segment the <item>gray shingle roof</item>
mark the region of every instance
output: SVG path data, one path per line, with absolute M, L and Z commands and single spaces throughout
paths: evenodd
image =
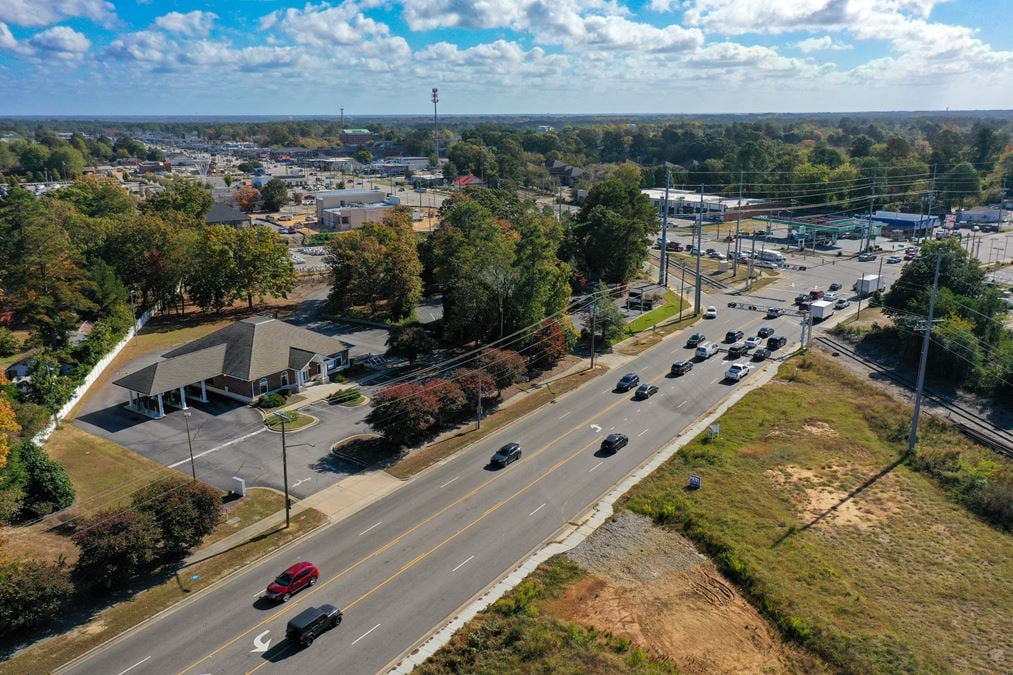
M 224 202 L 215 202 L 210 209 L 204 220 L 209 224 L 243 222 L 249 222 L 251 218 L 232 205 Z
M 351 348 L 352 344 L 266 316 L 257 316 L 238 321 L 163 355 L 163 360 L 118 380 L 113 383 L 144 394 L 156 394 L 223 374 L 245 381 L 253 381 L 289 368 L 298 369 L 304 368 L 315 355 L 330 356 Z

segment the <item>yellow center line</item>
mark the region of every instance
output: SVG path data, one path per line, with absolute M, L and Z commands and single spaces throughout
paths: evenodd
M 434 513 L 389 542 L 360 559 L 324 582 L 316 584 L 308 593 L 304 592 L 298 600 L 287 603 L 277 611 L 228 641 L 222 644 L 214 650 L 181 670 L 178 675 L 183 675 L 266 624 L 278 618 L 291 609 L 295 608 L 315 594 L 339 579 L 344 577 L 365 563 L 396 545 L 417 530 L 440 516 L 452 508 L 469 499 L 493 482 L 507 476 L 510 472 L 502 472 L 487 480 L 463 496 Z M 572 433 L 582 428 L 593 420 L 606 414 L 618 406 L 628 402 L 625 397 L 591 415 L 533 453 L 530 458 L 537 457 Z M 584 450 L 586 446 L 579 451 L 561 461 L 542 477 L 546 475 Z M 360 601 L 379 588 L 378 585 L 352 604 Z M 661 375 L 655 377 L 663 377 L 669 371 L 663 370 Z M 415 564 L 427 552 L 408 565 Z M 405 567 L 396 574 L 404 572 Z M 491 510 L 500 507 L 500 503 Z M 270 661 L 265 661 L 259 668 Z M 532 483 L 521 490 L 529 488 Z M 518 492 L 508 499 L 517 496 Z M 390 579 L 381 583 L 386 584 Z M 478 519 L 484 518 L 486 513 Z M 659 346 L 666 344 L 662 342 Z

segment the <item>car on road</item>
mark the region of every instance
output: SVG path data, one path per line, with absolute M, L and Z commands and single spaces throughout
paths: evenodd
M 759 268 L 772 269 L 779 269 L 780 265 L 772 261 L 764 260 L 758 260 L 754 262 L 754 266 Z
M 850 304 L 849 300 L 843 298 L 839 298 L 834 304 L 834 308 L 838 310 L 847 308 Z
M 719 259 L 724 257 L 724 256 L 720 251 L 714 250 L 710 250 L 707 254 L 709 258 Z
M 739 330 L 732 330 L 727 332 L 725 338 L 725 342 L 729 343 L 733 343 L 743 339 L 744 335 L 743 331 Z
M 905 253 L 903 257 L 903 260 L 907 261 L 911 261 L 917 258 L 917 254 L 913 253 Z
M 829 292 L 825 293 L 822 299 L 826 301 L 833 301 L 837 299 L 837 296 L 836 292 Z
M 706 341 L 706 336 L 702 333 L 693 333 L 688 339 L 686 343 L 686 347 L 690 348 L 694 348 L 701 343 Z
M 753 349 L 759 347 L 763 342 L 763 338 L 760 336 L 753 336 L 746 339 L 745 343 L 748 349 Z
M 695 351 L 696 358 L 703 360 L 709 359 L 713 355 L 718 352 L 718 344 L 711 342 L 703 342 L 698 345 Z
M 490 465 L 500 467 L 504 467 L 515 461 L 519 460 L 522 455 L 521 446 L 517 443 L 511 442 L 500 448 L 490 459 Z
M 763 361 L 767 359 L 771 354 L 770 350 L 766 348 L 761 347 L 753 352 L 752 357 L 752 361 Z
M 752 369 L 752 367 L 746 364 L 739 363 L 735 363 L 725 372 L 725 379 L 735 381 L 739 381 L 750 373 Z
M 767 343 L 767 350 L 774 351 L 782 347 L 786 344 L 787 340 L 784 336 L 779 336 L 775 335 L 768 338 Z
M 304 610 L 290 620 L 286 627 L 286 638 L 302 647 L 309 647 L 318 636 L 341 623 L 343 616 L 341 610 L 329 604 L 324 604 L 319 607 L 310 607 Z
M 842 284 L 836 282 L 829 284 L 828 290 L 834 292 L 842 289 Z
M 679 360 L 672 364 L 670 371 L 671 375 L 683 375 L 693 369 L 693 362 L 686 360 Z
M 628 444 L 628 438 L 625 434 L 617 433 L 611 433 L 602 442 L 600 447 L 601 451 L 609 454 L 613 454 Z
M 902 262 L 902 257 L 897 255 L 890 255 L 885 261 L 889 264 L 896 264 Z
M 728 347 L 727 351 L 729 358 L 737 358 L 747 353 L 750 349 L 745 342 L 736 342 Z
M 616 390 L 622 392 L 628 391 L 638 386 L 640 382 L 639 376 L 635 373 L 627 373 L 619 380 L 616 386 Z
M 784 311 L 781 307 L 768 307 L 766 311 L 766 318 L 771 318 L 769 319 L 777 318 L 783 315 Z
M 284 571 L 267 586 L 264 597 L 270 600 L 286 602 L 296 593 L 306 587 L 314 585 L 319 577 L 319 569 L 312 563 L 304 561 L 295 564 Z
M 759 338 L 766 338 L 774 334 L 776 332 L 772 327 L 766 326 L 759 329 L 758 334 Z
M 653 384 L 646 383 L 640 385 L 633 396 L 638 400 L 644 400 L 649 398 L 659 391 L 658 387 Z
M 860 262 L 867 262 L 872 261 L 876 259 L 876 255 L 872 253 L 867 252 L 859 255 L 857 260 Z
M 717 317 L 717 310 L 715 306 L 708 306 L 706 311 L 704 314 L 703 318 L 708 319 L 713 319 Z
M 794 300 L 794 304 L 799 305 L 803 303 L 808 301 L 810 298 L 809 294 L 805 293 L 801 293 L 796 296 Z

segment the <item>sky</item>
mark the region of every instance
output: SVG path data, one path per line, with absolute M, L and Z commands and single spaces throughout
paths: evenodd
M 0 0 L 0 115 L 326 115 L 431 114 L 431 88 L 439 87 L 440 114 L 717 113 L 972 109 L 1013 109 L 1013 41 L 1011 0 L 590 0 L 354 0 L 298 3 L 271 0 Z

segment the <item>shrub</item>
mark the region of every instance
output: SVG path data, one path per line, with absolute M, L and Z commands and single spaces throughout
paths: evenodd
M 28 401 L 15 401 L 13 405 L 18 423 L 21 427 L 21 438 L 29 440 L 33 438 L 47 427 L 51 420 L 50 414 L 46 408 L 38 404 Z
M 73 587 L 66 569 L 62 566 L 25 561 L 25 562 L 0 562 L 0 634 L 36 627 L 46 622 L 58 613 L 59 609 L 72 595 Z
M 4 327 L 0 327 L 0 357 L 7 357 L 12 356 L 18 353 L 22 347 L 21 343 L 15 335 L 8 329 Z
M 169 555 L 178 555 L 186 552 L 200 544 L 202 540 L 216 528 L 221 519 L 221 497 L 215 489 L 205 484 L 179 477 L 171 477 L 149 484 L 134 494 L 133 506 L 139 513 L 148 515 L 155 524 L 163 551 Z
M 69 476 L 61 464 L 50 459 L 40 447 L 30 442 L 22 442 L 21 447 L 21 456 L 27 476 L 25 488 L 25 508 L 31 515 L 40 516 L 69 507 L 74 501 L 75 491 Z
M 363 397 L 359 388 L 360 387 L 353 387 L 336 392 L 328 398 L 328 402 L 335 404 L 349 404 L 359 402 Z
M 263 394 L 259 399 L 259 407 L 266 409 L 271 409 L 279 407 L 285 404 L 285 398 L 279 393 Z
M 482 351 L 476 360 L 476 367 L 487 372 L 494 380 L 497 388 L 502 389 L 520 381 L 526 373 L 526 365 L 523 357 L 515 351 L 489 348 Z
M 0 489 L 0 525 L 8 523 L 15 519 L 22 509 L 24 494 L 23 490 L 10 488 L 8 489 Z
M 110 510 L 97 513 L 85 521 L 81 529 L 73 535 L 72 539 L 81 552 L 74 571 L 78 578 L 90 584 L 107 588 L 122 587 L 132 580 L 149 565 L 154 558 L 156 544 L 158 539 L 158 530 L 148 515 L 128 509 L 119 511 Z

